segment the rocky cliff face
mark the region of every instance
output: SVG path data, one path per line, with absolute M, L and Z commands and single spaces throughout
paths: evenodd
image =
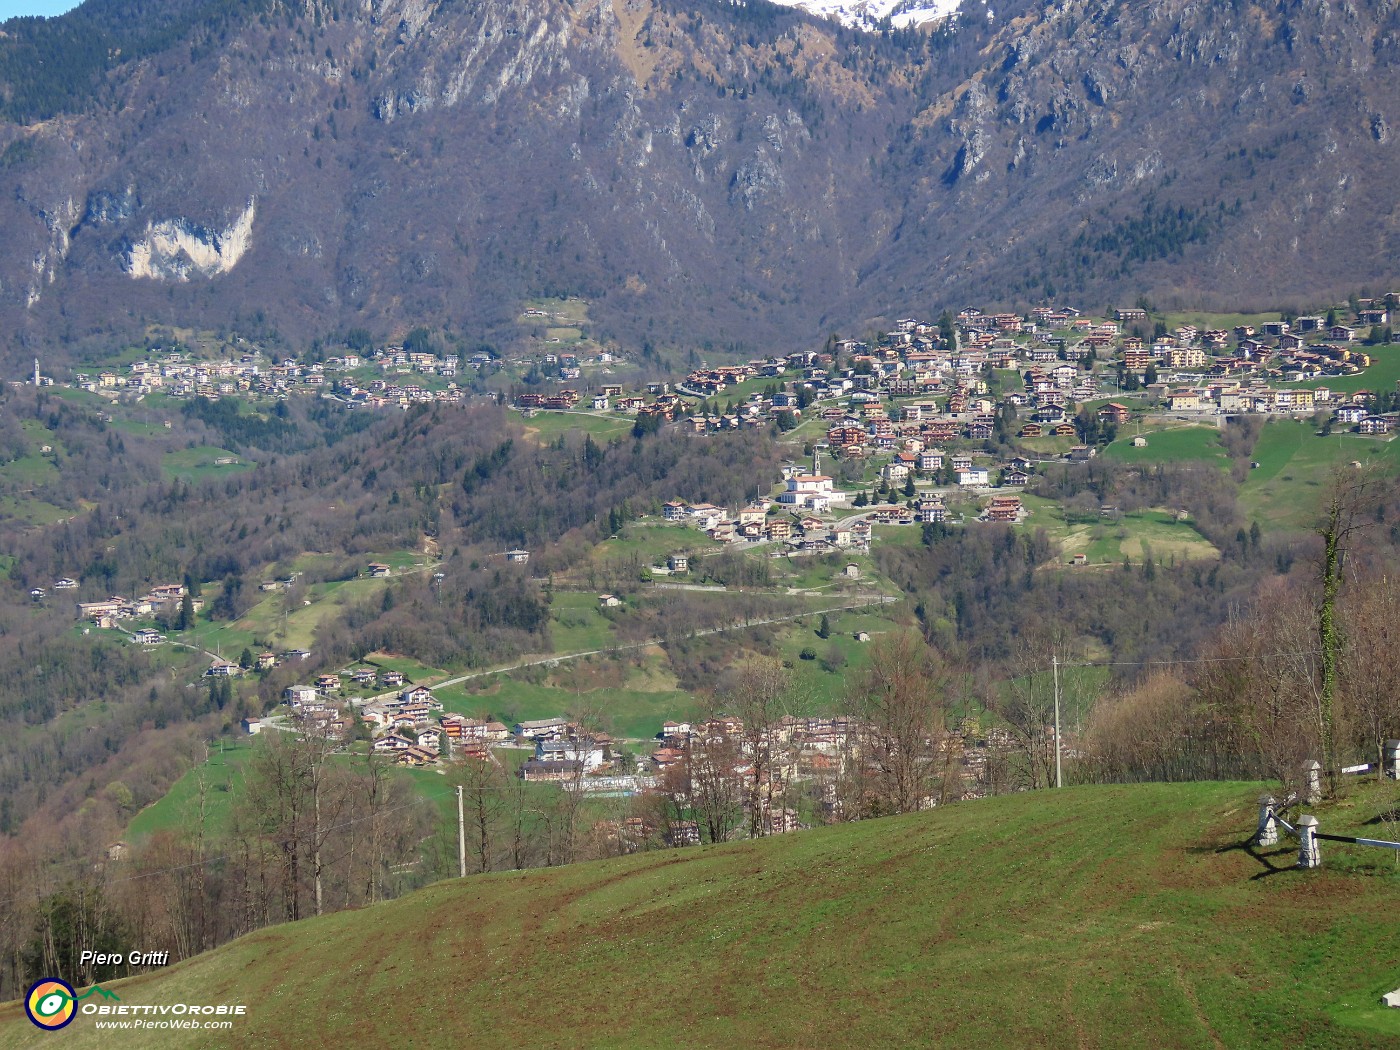
M 761 3 L 741 7 L 669 0 L 315 0 L 252 7 L 214 46 L 171 46 L 113 68 L 99 97 L 38 122 L 0 124 L 0 318 L 10 349 L 158 320 L 220 322 L 258 312 L 295 338 L 362 324 L 384 335 L 422 321 L 488 334 L 530 293 L 575 292 L 595 298 L 603 325 L 626 339 L 792 347 L 893 310 L 1074 295 L 1308 302 L 1352 287 L 1387 285 L 1396 246 L 1395 142 L 1397 13 L 1392 2 L 1239 2 L 1075 0 L 1044 5 L 1014 0 L 932 32 L 864 33 Z

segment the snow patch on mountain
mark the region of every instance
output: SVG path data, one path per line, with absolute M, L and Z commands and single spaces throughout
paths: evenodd
M 886 20 L 896 28 L 909 28 L 941 23 L 956 16 L 964 0 L 773 0 L 779 4 L 798 8 L 812 15 L 834 19 L 850 27 L 867 31 L 875 30 Z M 993 19 L 993 12 L 987 0 L 980 1 L 988 19 Z

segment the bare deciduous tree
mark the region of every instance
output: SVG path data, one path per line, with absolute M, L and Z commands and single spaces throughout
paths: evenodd
M 743 808 L 744 788 L 739 769 L 744 760 L 739 740 L 720 729 L 702 727 L 702 734 L 690 740 L 684 765 L 667 774 L 671 795 L 677 802 L 678 816 L 692 811 L 707 840 L 711 842 L 725 842 L 737 824 Z
M 883 636 L 873 644 L 868 668 L 859 678 L 851 700 L 862 723 L 861 740 L 862 757 L 870 773 L 865 810 L 869 814 L 904 813 L 924 808 L 931 801 L 946 801 L 956 789 L 956 771 L 950 768 L 947 723 L 947 701 L 952 679 L 942 658 L 919 637 L 910 632 L 896 632 Z
M 1052 786 L 1054 782 L 1055 756 L 1054 723 L 1054 694 L 1050 663 L 1056 659 L 1062 667 L 1070 663 L 1074 653 L 1068 636 L 1060 625 L 1053 624 L 1028 624 L 1023 630 L 1020 643 L 1006 663 L 1004 681 L 984 680 L 986 688 L 981 697 L 984 705 L 1001 719 L 1011 734 L 1024 767 L 1019 770 L 1025 786 L 1036 789 Z
M 1141 778 L 1168 781 L 1188 778 L 1196 772 L 1193 768 L 1183 769 L 1182 764 L 1198 713 L 1195 709 L 1193 692 L 1188 684 L 1170 670 L 1159 670 L 1148 674 L 1141 682 L 1126 692 L 1100 702 L 1092 711 L 1082 744 L 1092 776 L 1109 781 L 1128 781 Z
M 468 757 L 454 769 L 452 779 L 463 789 L 468 851 L 475 860 L 477 872 L 493 871 L 498 855 L 497 843 L 503 832 L 508 808 L 509 779 L 494 756 L 488 752 L 485 758 Z
M 756 658 L 738 665 L 727 675 L 717 698 L 724 711 L 740 720 L 739 736 L 747 769 L 744 779 L 745 806 L 748 812 L 748 828 L 751 838 L 768 834 L 774 798 L 781 794 L 786 753 L 781 734 L 782 720 L 792 711 L 793 685 L 791 673 L 776 659 Z
M 1209 712 L 1230 725 L 1239 753 L 1251 757 L 1263 773 L 1279 781 L 1286 792 L 1298 786 L 1302 763 L 1318 754 L 1321 720 L 1318 687 L 1315 617 L 1305 598 L 1280 580 L 1262 597 L 1252 615 L 1232 622 L 1221 628 L 1202 662 L 1195 667 L 1192 683 Z
M 1348 643 L 1342 655 L 1340 673 L 1342 706 L 1360 746 L 1377 760 L 1377 777 L 1383 777 L 1382 765 L 1384 740 L 1400 735 L 1400 705 L 1396 699 L 1396 689 L 1400 679 L 1400 590 L 1394 581 L 1383 576 L 1354 588 L 1342 608 Z

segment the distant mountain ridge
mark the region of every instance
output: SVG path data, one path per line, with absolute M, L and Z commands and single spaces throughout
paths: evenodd
M 858 332 L 886 312 L 1090 297 L 1094 305 L 1146 296 L 1216 306 L 1305 303 L 1390 282 L 1398 245 L 1395 165 L 1400 13 L 1378 0 L 1344 4 L 1074 1 L 973 3 L 928 29 L 863 31 L 757 0 L 740 6 L 676 0 L 181 0 L 92 0 L 48 28 L 6 22 L 0 46 L 0 101 L 14 119 L 0 128 L 0 343 L 13 361 L 60 342 L 99 345 L 148 321 L 267 325 L 296 340 L 363 325 L 382 337 L 422 322 L 486 337 L 504 334 L 524 295 L 585 294 L 605 336 L 745 352 L 807 345 L 833 331 Z M 66 87 L 32 61 L 86 40 Z

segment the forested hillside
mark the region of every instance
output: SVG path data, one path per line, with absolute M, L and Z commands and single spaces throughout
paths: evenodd
M 334 0 L 157 4 L 92 0 L 62 19 L 8 23 L 0 47 L 0 230 L 12 249 L 0 263 L 0 303 L 11 364 L 39 351 L 86 347 L 153 322 L 237 325 L 300 342 L 355 327 L 385 339 L 426 323 L 474 339 L 503 337 L 525 297 L 578 294 L 595 302 L 600 334 L 632 346 L 794 349 L 887 315 L 973 297 L 984 303 L 1080 298 L 1216 305 L 1318 300 L 1388 281 L 1394 234 L 1395 9 L 1376 0 L 1342 6 L 1263 2 L 1138 4 L 1097 0 L 979 5 L 934 30 L 858 32 L 759 1 L 741 5 L 515 0 L 511 5 L 394 0 L 368 7 Z

